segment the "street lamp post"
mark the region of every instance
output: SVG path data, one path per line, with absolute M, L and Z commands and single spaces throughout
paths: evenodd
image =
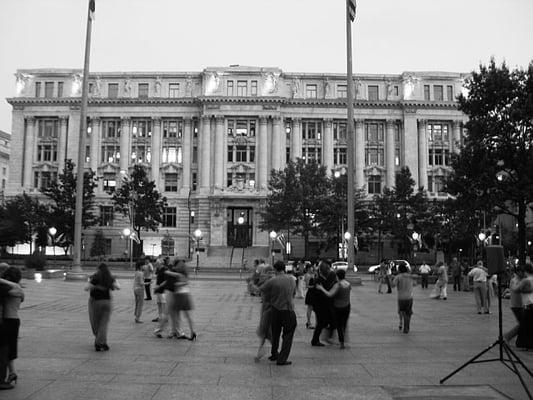
M 132 244 L 132 231 L 128 228 L 124 228 L 123 231 L 123 235 L 128 241 L 127 245 L 129 250 L 130 266 L 130 270 L 133 270 L 133 253 L 132 249 L 133 245 Z
M 277 234 L 274 230 L 272 231 L 271 231 L 269 235 L 271 240 L 271 250 L 270 248 L 271 254 L 271 264 L 273 267 L 274 263 L 274 242 L 277 236 Z
M 50 227 L 48 231 L 51 237 L 52 241 L 53 253 L 55 259 L 55 236 L 57 232 L 57 229 L 54 227 Z
M 199 267 L 199 242 L 202 238 L 202 232 L 199 228 L 194 231 L 195 243 L 196 260 L 195 275 L 198 273 Z

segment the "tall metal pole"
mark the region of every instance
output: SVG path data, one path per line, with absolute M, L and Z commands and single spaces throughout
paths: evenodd
M 85 159 L 84 155 L 86 143 L 87 119 L 88 87 L 89 71 L 90 49 L 92 22 L 92 14 L 94 11 L 94 0 L 88 0 L 87 26 L 85 48 L 85 54 L 82 87 L 81 110 L 77 171 L 75 211 L 74 232 L 73 262 L 72 267 L 72 273 L 82 273 L 81 262 L 81 244 L 82 222 L 84 170 Z
M 355 144 L 354 121 L 354 114 L 353 105 L 354 99 L 352 69 L 352 39 L 350 9 L 351 4 L 351 0 L 346 0 L 346 27 L 347 59 L 347 162 L 348 166 L 347 177 L 347 229 L 349 233 L 348 246 L 348 270 L 352 270 L 355 256 L 354 251 L 355 222 L 354 209 L 354 184 Z

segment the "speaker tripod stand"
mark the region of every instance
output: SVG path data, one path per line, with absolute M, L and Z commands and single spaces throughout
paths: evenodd
M 502 318 L 502 307 L 501 272 L 498 275 L 498 307 L 499 329 L 499 335 L 497 340 L 485 349 L 469 360 L 464 364 L 448 375 L 440 380 L 440 385 L 464 368 L 470 364 L 499 361 L 515 374 L 517 375 L 522 385 L 530 400 L 533 400 L 533 397 L 526 384 L 518 368 L 520 365 L 533 379 L 533 374 L 510 347 L 507 342 L 503 339 Z M 490 359 L 479 360 L 479 358 L 496 346 L 499 346 L 499 357 Z M 503 356 L 505 352 L 506 357 Z

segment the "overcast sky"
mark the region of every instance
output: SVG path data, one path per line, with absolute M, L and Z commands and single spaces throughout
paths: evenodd
M 96 0 L 96 15 L 91 52 L 91 71 L 200 71 L 209 66 L 227 66 L 231 64 L 277 67 L 290 72 L 346 72 L 345 15 L 345 0 Z M 435 71 L 470 72 L 493 56 L 500 62 L 505 59 L 511 67 L 526 67 L 533 58 L 533 0 L 358 0 L 357 15 L 353 31 L 354 73 L 386 73 L 399 74 L 404 71 Z M 11 133 L 11 106 L 3 99 L 14 95 L 16 70 L 28 68 L 82 68 L 86 20 L 87 0 L 0 0 L 0 129 Z

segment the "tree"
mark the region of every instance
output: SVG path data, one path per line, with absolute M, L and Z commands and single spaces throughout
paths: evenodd
M 56 243 L 60 245 L 64 248 L 66 254 L 74 240 L 74 227 L 76 195 L 76 185 L 77 177 L 74 171 L 75 165 L 69 158 L 65 162 L 63 173 L 59 175 L 57 181 L 53 182 L 46 188 L 41 189 L 41 192 L 51 199 L 53 203 L 51 207 L 51 219 L 50 223 L 57 229 L 58 235 L 56 236 L 63 238 Z M 93 226 L 97 221 L 97 217 L 93 214 L 94 206 L 94 190 L 97 185 L 97 180 L 94 175 L 94 171 L 84 172 L 83 198 L 82 217 L 82 225 L 83 229 Z
M 164 209 L 167 205 L 166 200 L 156 189 L 156 185 L 154 181 L 149 181 L 145 168 L 139 165 L 135 165 L 130 176 L 124 176 L 123 181 L 119 188 L 112 195 L 112 199 L 114 204 L 114 208 L 128 218 L 133 229 L 136 233 L 140 241 L 141 238 L 141 230 L 150 231 L 157 231 L 162 221 Z
M 30 254 L 32 250 L 33 239 L 39 229 L 47 226 L 49 209 L 36 198 L 23 193 L 10 200 L 7 201 L 4 207 L 0 207 L 0 246 L 13 246 L 18 243 L 30 243 Z
M 104 235 L 102 231 L 103 230 L 98 229 L 95 234 L 94 240 L 91 247 L 90 253 L 91 257 L 97 257 L 100 261 L 104 255 L 105 257 L 107 247 Z
M 324 199 L 328 195 L 329 185 L 325 167 L 314 161 L 306 163 L 303 159 L 299 159 L 295 162 L 291 160 L 283 171 L 272 171 L 269 183 L 269 195 L 267 196 L 265 209 L 262 213 L 262 222 L 259 229 L 266 230 L 285 230 L 294 234 L 301 234 L 304 238 L 305 257 L 309 258 L 308 243 L 310 234 L 319 234 L 319 224 L 317 218 L 324 203 Z
M 521 264 L 525 263 L 526 251 L 526 211 L 533 203 L 533 61 L 526 70 L 516 69 L 511 71 L 504 62 L 499 68 L 493 58 L 488 66 L 480 65 L 479 72 L 474 71 L 465 84 L 468 91 L 468 96 L 459 95 L 459 109 L 465 113 L 469 119 L 466 125 L 468 132 L 460 152 L 452 158 L 453 171 L 446 184 L 446 190 L 464 203 L 474 205 L 479 209 L 487 208 L 498 213 L 507 214 L 515 217 L 518 225 L 518 257 Z

